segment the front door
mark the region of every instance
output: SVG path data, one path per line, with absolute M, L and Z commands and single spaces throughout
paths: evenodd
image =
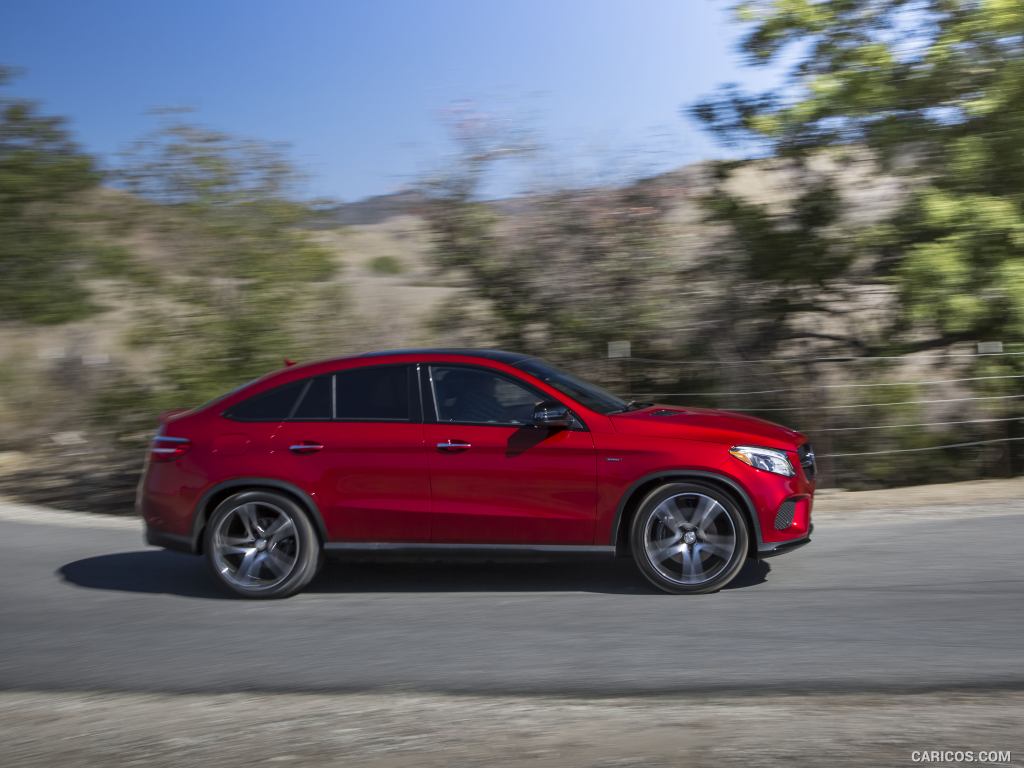
M 593 544 L 596 506 L 596 456 L 592 436 L 582 423 L 571 429 L 534 428 L 531 421 L 535 404 L 550 398 L 519 379 L 494 370 L 476 366 L 437 364 L 428 367 L 429 378 L 424 390 L 426 421 L 424 435 L 429 461 L 432 507 L 431 539 L 437 543 L 550 544 Z

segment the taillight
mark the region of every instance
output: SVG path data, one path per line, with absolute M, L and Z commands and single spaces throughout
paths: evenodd
M 190 449 L 190 440 L 186 438 L 157 435 L 153 439 L 150 451 L 152 461 L 167 462 L 173 461 L 185 454 Z

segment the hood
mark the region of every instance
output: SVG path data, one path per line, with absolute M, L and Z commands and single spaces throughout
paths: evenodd
M 786 450 L 795 450 L 805 439 L 804 435 L 797 431 L 762 419 L 737 413 L 717 410 L 666 405 L 655 405 L 644 409 L 609 415 L 616 430 L 622 433 L 684 439 L 734 445 L 756 445 Z

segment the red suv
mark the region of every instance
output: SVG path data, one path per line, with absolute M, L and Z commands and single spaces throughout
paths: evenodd
M 809 541 L 815 466 L 812 448 L 801 433 L 751 417 L 712 410 L 627 402 L 537 358 L 507 352 L 434 349 L 379 353 L 290 367 L 268 375 L 198 409 L 166 417 L 152 444 L 137 500 L 150 544 L 204 555 L 221 584 L 245 597 L 284 597 L 301 589 L 314 577 L 325 553 L 393 552 L 470 553 L 494 556 L 511 553 L 631 555 L 644 575 L 658 588 L 680 594 L 719 590 L 737 575 L 748 556 L 771 556 Z

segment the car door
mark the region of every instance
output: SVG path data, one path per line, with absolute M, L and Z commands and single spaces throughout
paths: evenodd
M 432 540 L 437 543 L 556 544 L 593 544 L 596 506 L 596 455 L 592 436 L 581 421 L 575 428 L 548 429 L 532 427 L 534 405 L 551 398 L 519 378 L 487 367 L 433 363 L 426 367 L 423 391 L 432 501 Z
M 338 541 L 385 542 L 425 542 L 430 540 L 430 486 L 415 367 L 408 365 L 379 365 L 347 369 L 313 379 L 289 419 L 281 423 L 274 440 L 284 476 L 299 478 L 299 486 L 314 487 L 329 538 Z

